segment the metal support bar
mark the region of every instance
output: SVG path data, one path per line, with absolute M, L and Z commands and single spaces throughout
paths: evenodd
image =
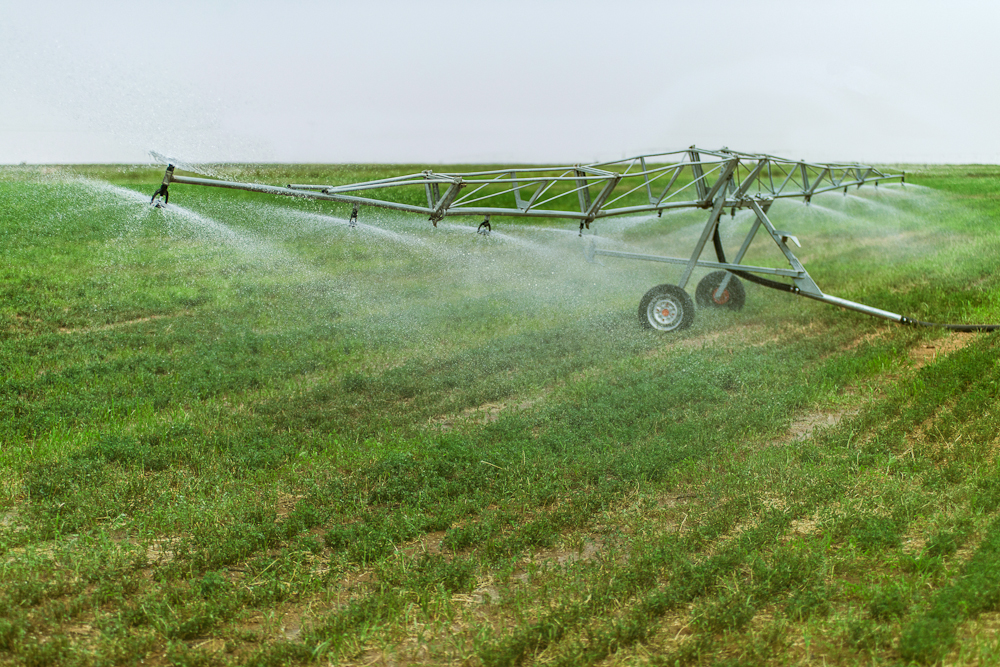
M 591 203 L 589 189 L 589 185 L 584 171 L 578 169 L 576 170 L 577 178 L 577 189 L 581 213 L 586 217 L 586 212 L 590 209 Z
M 710 190 L 705 195 L 704 200 L 714 202 L 716 196 L 721 190 L 724 198 L 728 193 L 728 187 L 731 181 L 731 177 L 739 163 L 739 160 L 734 158 L 728 162 L 717 180 Z
M 646 163 L 645 156 L 641 156 L 639 158 L 648 199 L 650 203 L 654 203 L 654 200 L 652 192 L 651 184 Z
M 439 186 L 437 182 L 427 182 L 425 188 L 427 194 L 428 208 L 435 208 L 440 198 Z
M 512 188 L 514 194 L 516 207 L 522 210 L 526 208 L 525 203 L 521 195 L 521 188 L 523 187 L 518 181 L 515 175 L 515 172 L 510 172 L 510 176 L 513 187 Z
M 759 160 L 753 169 L 743 181 L 737 190 L 733 194 L 733 199 L 739 200 L 744 198 L 752 184 L 757 181 L 763 168 L 770 162 L 765 158 L 760 160 Z
M 586 214 L 586 223 L 588 227 L 590 222 L 596 218 L 599 212 L 601 207 L 608 198 L 621 179 L 621 176 L 616 174 L 615 177 L 609 180 L 601 191 L 593 201 Z
M 802 276 L 803 272 L 786 269 L 780 269 L 732 263 L 717 262 L 702 260 L 697 260 L 695 266 L 699 268 L 720 269 L 730 271 L 736 270 L 791 278 L 797 278 Z M 598 255 L 671 264 L 684 265 L 689 263 L 690 259 L 608 250 L 597 249 L 588 252 L 589 257 Z
M 672 175 L 668 183 L 663 190 L 655 202 L 651 201 L 653 203 L 657 206 L 659 206 L 671 188 L 675 183 L 682 169 L 678 168 L 674 170 Z
M 705 201 L 707 189 L 704 182 L 704 174 L 701 163 L 700 153 L 693 145 L 688 152 L 689 154 L 694 181 L 696 185 L 699 200 Z
M 678 283 L 678 286 L 683 289 L 686 285 L 700 257 L 706 243 L 713 233 L 718 222 L 722 210 L 725 203 L 725 196 L 719 196 L 716 200 L 708 221 L 696 246 Z
M 740 249 L 734 258 L 734 263 L 739 264 L 742 259 L 756 235 L 761 225 L 761 221 L 759 218 L 755 218 L 750 230 L 747 235 Z
M 837 297 L 820 293 L 819 295 L 811 294 L 802 291 L 801 295 L 811 299 L 838 306 L 851 310 L 873 316 L 901 323 L 906 323 L 910 320 L 901 315 Z
M 811 187 L 807 189 L 804 199 L 806 203 L 810 203 L 812 197 L 816 192 L 817 188 L 825 177 L 830 174 L 830 168 L 828 166 L 820 173 L 819 177 L 815 179 Z
M 793 269 L 802 273 L 800 277 L 795 278 L 795 284 L 805 294 L 817 296 L 822 296 L 822 292 L 808 274 L 802 265 L 785 243 L 780 233 L 775 229 L 760 205 L 756 200 L 750 200 L 751 205 L 758 219 L 768 232 L 776 244 L 782 252 Z
M 439 202 L 430 216 L 430 220 L 436 228 L 438 222 L 445 216 L 448 208 L 457 196 L 463 185 L 460 179 L 459 181 L 451 185 Z
M 397 203 L 354 196 L 308 191 L 278 186 L 216 180 L 174 175 L 171 180 L 172 183 L 207 186 L 287 196 L 298 198 L 344 203 L 365 205 L 423 214 L 433 214 L 434 208 Z
M 524 208 L 525 211 L 531 208 L 542 194 L 552 185 L 553 181 L 551 180 L 547 180 L 539 183 L 539 184 Z

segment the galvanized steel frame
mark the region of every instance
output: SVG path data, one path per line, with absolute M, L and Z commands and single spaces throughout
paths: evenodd
M 293 184 L 278 186 L 175 175 L 173 165 L 169 165 L 160 190 L 152 197 L 154 202 L 168 198 L 168 186 L 173 183 L 228 188 L 348 204 L 383 208 L 428 216 L 434 225 L 448 216 L 484 216 L 487 227 L 491 217 L 545 218 L 579 220 L 581 234 L 596 220 L 613 216 L 648 213 L 697 207 L 711 212 L 690 257 L 666 257 L 588 248 L 588 259 L 601 256 L 679 264 L 684 266 L 678 286 L 684 289 L 696 267 L 788 278 L 793 280 L 788 291 L 867 314 L 905 323 L 909 320 L 902 316 L 823 294 L 786 243 L 799 241 L 792 235 L 776 229 L 766 214 L 775 199 L 801 198 L 807 203 L 818 194 L 887 181 L 905 182 L 905 175 L 858 163 L 816 163 L 722 149 L 713 151 L 691 147 L 685 150 L 642 155 L 621 160 L 573 166 L 523 167 L 456 173 L 441 173 L 428 170 L 413 174 L 344 185 Z M 725 210 L 750 209 L 756 217 L 733 262 L 700 260 L 708 240 L 716 235 L 720 217 Z M 788 260 L 789 270 L 741 264 L 746 251 L 762 228 Z M 427 206 L 381 198 L 383 192 L 423 188 Z M 644 203 L 615 204 L 644 191 Z M 729 274 L 716 291 L 720 294 L 731 278 Z
M 712 208 L 720 191 L 726 193 L 725 207 L 745 208 L 748 197 L 768 200 L 801 197 L 807 201 L 819 193 L 888 180 L 900 180 L 904 175 L 889 173 L 873 166 L 841 163 L 820 164 L 728 150 L 708 151 L 694 147 L 681 151 L 643 155 L 616 161 L 572 166 L 526 167 L 457 173 L 426 171 L 413 174 L 346 185 L 289 184 L 283 187 L 176 175 L 171 173 L 166 184 L 173 183 L 224 187 L 383 208 L 427 215 L 433 222 L 452 216 L 500 216 L 572 219 L 588 224 L 599 218 L 680 208 Z M 424 189 L 427 205 L 416 205 L 365 195 L 365 191 L 414 189 Z M 617 207 L 613 204 L 645 189 L 647 203 Z M 578 207 L 541 208 L 554 202 L 568 203 L 574 200 Z M 551 193 L 555 184 L 569 184 L 570 190 Z M 513 194 L 514 206 L 502 205 Z M 484 191 L 488 188 L 500 186 L 501 191 Z M 597 186 L 597 194 L 592 197 L 591 188 Z M 687 172 L 689 180 L 679 178 Z

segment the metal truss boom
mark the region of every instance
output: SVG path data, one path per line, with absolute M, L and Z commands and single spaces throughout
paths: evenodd
M 686 150 L 637 156 L 621 160 L 583 165 L 509 168 L 443 174 L 429 170 L 407 175 L 342 185 L 294 184 L 279 186 L 176 175 L 174 162 L 168 164 L 161 186 L 151 200 L 155 206 L 167 205 L 170 184 L 181 184 L 228 188 L 352 205 L 350 224 L 353 228 L 361 205 L 426 215 L 434 225 L 448 216 L 484 216 L 477 231 L 489 234 L 491 217 L 570 219 L 579 222 L 581 235 L 595 220 L 618 215 L 653 213 L 671 209 L 700 208 L 710 213 L 694 249 L 688 257 L 666 257 L 600 249 L 591 241 L 586 253 L 589 262 L 600 256 L 678 264 L 684 266 L 677 285 L 656 285 L 640 301 L 639 318 L 642 325 L 671 332 L 691 325 L 694 307 L 684 290 L 696 268 L 715 269 L 698 284 L 699 306 L 742 307 L 743 291 L 737 278 L 900 323 L 929 325 L 900 315 L 823 293 L 789 247 L 789 242 L 799 245 L 797 237 L 775 228 L 767 214 L 774 200 L 800 197 L 807 203 L 818 194 L 887 181 L 905 182 L 905 175 L 858 163 L 814 163 L 722 149 L 711 151 L 692 146 Z M 719 232 L 719 220 L 724 210 L 749 209 L 755 218 L 733 261 L 727 260 Z M 744 256 L 758 233 L 770 238 L 788 263 L 788 269 L 743 264 Z M 970 330 L 994 330 L 997 325 L 935 325 Z M 718 261 L 705 261 L 700 258 L 711 239 Z
M 284 187 L 178 175 L 169 169 L 158 196 L 165 196 L 171 183 L 230 188 L 389 209 L 425 215 L 433 222 L 452 216 L 476 216 L 567 219 L 579 221 L 582 228 L 601 218 L 682 208 L 713 208 L 721 191 L 727 196 L 721 208 L 749 208 L 749 199 L 803 198 L 807 200 L 820 193 L 883 181 L 903 181 L 905 174 L 887 172 L 870 165 L 840 163 L 822 164 L 789 160 L 768 155 L 744 153 L 723 149 L 711 151 L 691 147 L 687 150 L 643 155 L 621 160 L 583 165 L 510 168 L 467 172 L 436 172 L 428 170 L 413 174 L 344 185 L 290 184 Z

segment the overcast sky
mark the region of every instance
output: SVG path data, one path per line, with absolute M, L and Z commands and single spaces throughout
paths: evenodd
M 250 0 L 185 2 L 0 0 L 0 163 L 149 162 L 150 149 L 191 162 L 583 162 L 698 145 L 821 161 L 922 162 L 1000 162 L 1000 37 L 1000 2 L 844 0 L 838 2 L 713 0 L 404 1 L 307 2 Z

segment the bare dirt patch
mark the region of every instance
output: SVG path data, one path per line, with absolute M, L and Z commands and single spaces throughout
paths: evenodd
M 501 599 L 501 595 L 497 587 L 497 583 L 491 575 L 477 583 L 476 587 L 468 594 L 455 594 L 451 596 L 451 601 L 472 605 L 485 605 L 498 603 Z
M 928 531 L 930 530 L 929 525 L 926 519 L 922 519 L 914 522 L 902 536 L 902 549 L 903 553 L 914 557 L 919 555 L 923 550 L 927 541 Z
M 294 495 L 283 493 L 279 494 L 277 501 L 276 512 L 278 521 L 285 519 L 295 508 L 300 500 L 306 496 L 300 495 Z
M 997 639 L 1000 634 L 1000 612 L 987 612 L 979 615 L 976 619 L 962 624 L 956 634 L 958 640 L 950 653 L 944 658 L 943 665 L 984 665 L 993 664 L 996 654 Z
M 163 538 L 154 540 L 147 546 L 146 553 L 146 561 L 152 565 L 161 565 L 171 562 L 176 556 L 182 541 L 182 538 Z
M 68 634 L 73 635 L 77 638 L 93 638 L 101 633 L 91 625 L 87 623 L 76 623 L 67 626 L 63 626 L 62 630 Z
M 816 430 L 836 426 L 843 419 L 860 413 L 860 407 L 844 407 L 837 409 L 826 409 L 809 412 L 794 419 L 786 435 L 774 441 L 772 445 L 783 445 L 793 442 L 803 441 L 811 438 Z M 972 341 L 973 332 L 963 332 L 951 331 L 943 337 L 934 341 L 922 343 L 909 350 L 909 357 L 913 368 L 918 369 L 942 356 L 949 354 L 968 345 Z M 861 345 L 884 338 L 892 329 L 887 327 L 869 333 L 854 340 L 844 348 L 845 351 L 855 349 Z M 929 424 L 923 424 L 916 432 L 921 433 Z M 893 380 L 896 376 L 886 375 L 884 380 Z
M 844 409 L 818 411 L 803 415 L 793 420 L 788 432 L 782 442 L 789 442 L 808 440 L 818 428 L 836 426 L 843 418 L 857 414 L 859 410 L 855 408 L 842 408 Z
M 698 349 L 704 346 L 717 342 L 726 332 L 722 331 L 714 331 L 697 336 L 677 341 L 674 346 L 684 349 Z
M 161 315 L 155 315 L 117 322 L 112 323 L 100 326 L 79 328 L 59 327 L 58 332 L 65 334 L 82 334 L 106 331 L 116 329 L 121 327 L 164 319 L 171 319 L 180 316 L 190 314 L 186 311 L 178 313 Z
M 519 411 L 529 409 L 545 398 L 549 392 L 547 391 L 539 395 L 526 400 L 489 403 L 463 410 L 460 414 L 433 418 L 429 421 L 431 425 L 445 431 L 449 431 L 460 425 L 484 425 L 492 423 L 498 420 L 504 411 Z
M 731 353 L 733 345 L 746 345 L 750 347 L 755 347 L 765 345 L 780 339 L 780 337 L 764 337 L 770 330 L 763 325 L 755 324 L 749 324 L 741 326 L 730 326 L 709 331 L 690 337 L 668 342 L 668 338 L 664 339 L 666 344 L 652 349 L 645 354 L 645 358 L 656 358 L 674 348 L 685 349 L 698 349 L 715 344 L 727 346 L 724 348 L 720 347 L 720 352 Z
M 598 664 L 608 667 L 615 667 L 634 664 L 655 664 L 655 661 L 678 650 L 695 632 L 692 626 L 693 620 L 692 615 L 693 605 L 689 604 L 683 608 L 664 615 L 656 624 L 651 635 L 647 640 L 619 650 Z
M 17 532 L 26 530 L 26 526 L 18 522 L 20 514 L 19 509 L 15 507 L 7 511 L 0 514 L 0 528 L 9 528 Z
M 587 538 L 578 549 L 549 549 L 536 551 L 532 559 L 534 563 L 550 567 L 560 567 L 577 562 L 593 560 L 604 550 L 604 542 L 601 537 Z
M 951 399 L 937 406 L 934 413 L 906 434 L 907 439 L 911 446 L 911 451 L 915 448 L 922 453 L 930 455 L 934 461 L 941 462 L 952 452 L 958 440 L 954 439 L 944 439 L 940 437 L 934 438 L 932 433 L 938 429 L 937 425 L 942 416 L 948 414 L 955 406 L 957 400 Z
M 789 526 L 789 530 L 785 537 L 785 542 L 793 537 L 806 537 L 818 534 L 822 525 L 819 519 L 815 515 L 793 520 Z
M 883 326 L 876 330 L 863 335 L 853 340 L 842 348 L 843 351 L 848 351 L 856 349 L 864 344 L 866 344 L 883 339 L 889 334 L 893 327 L 887 326 Z
M 425 553 L 435 555 L 443 552 L 441 545 L 446 533 L 444 530 L 427 533 L 412 541 L 399 549 L 399 551 L 407 555 L 412 556 Z
M 671 508 L 688 504 L 694 499 L 698 498 L 698 493 L 682 493 L 680 494 L 667 494 L 658 499 L 657 504 L 662 508 Z
M 918 369 L 929 363 L 933 363 L 939 356 L 945 356 L 966 346 L 973 340 L 975 332 L 966 332 L 950 331 L 949 333 L 937 340 L 920 344 L 909 351 L 909 357 L 914 368 Z

